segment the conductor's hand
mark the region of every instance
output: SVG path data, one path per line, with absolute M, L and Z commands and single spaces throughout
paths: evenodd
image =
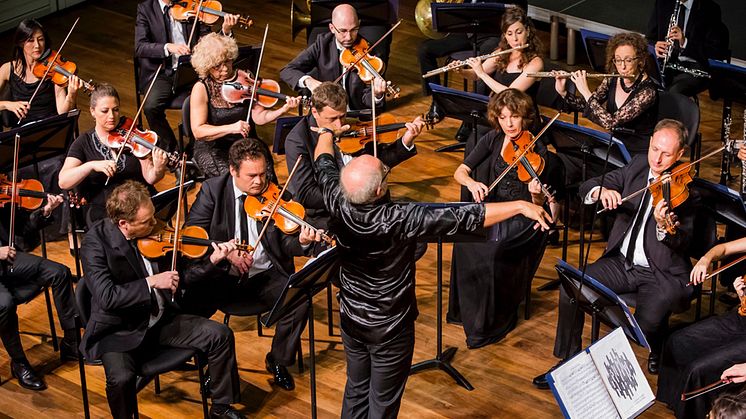
M 599 190 L 594 191 L 593 195 L 593 199 L 596 200 L 600 199 L 604 208 L 610 210 L 616 209 L 621 203 L 622 198 L 619 192 L 605 188 L 601 188 L 600 198 L 598 194 Z
M 735 383 L 739 383 L 746 382 L 746 363 L 742 363 L 740 364 L 736 364 L 725 370 L 721 375 L 721 379 L 727 379 Z
M 480 182 L 472 181 L 467 187 L 471 193 L 473 198 L 476 203 L 481 203 L 485 199 L 488 194 L 488 187 L 484 184 Z
M 236 242 L 232 241 L 221 243 L 212 243 L 213 252 L 210 256 L 210 260 L 213 265 L 216 265 L 227 258 L 230 253 L 236 250 Z
M 177 271 L 168 271 L 150 276 L 146 278 L 147 283 L 150 288 L 169 290 L 173 293 L 175 292 L 178 286 L 179 280 L 179 275 Z
M 240 273 L 243 274 L 248 273 L 253 264 L 253 255 L 247 252 L 235 250 L 228 254 L 227 258 L 230 263 L 237 268 Z
M 2 246 L 4 247 L 0 247 L 0 261 L 6 261 L 10 263 L 13 263 L 15 259 L 16 255 L 16 249 L 8 246 Z
M 116 172 L 116 162 L 109 160 L 93 160 L 86 163 L 85 164 L 89 165 L 94 172 L 99 172 L 104 174 L 108 177 L 112 177 Z
M 299 235 L 299 241 L 301 245 L 305 246 L 310 244 L 314 242 L 320 242 L 322 239 L 323 230 L 319 229 L 314 230 L 309 227 L 305 226 L 301 226 L 301 231 Z
M 522 204 L 521 214 L 528 218 L 537 222 L 533 229 L 541 228 L 542 232 L 550 229 L 550 223 L 552 223 L 552 218 L 550 214 L 545 211 L 542 207 L 525 201 L 515 201 Z
M 702 256 L 694 266 L 690 274 L 690 283 L 693 285 L 697 285 L 704 282 L 706 276 L 709 268 L 712 262 L 708 256 Z

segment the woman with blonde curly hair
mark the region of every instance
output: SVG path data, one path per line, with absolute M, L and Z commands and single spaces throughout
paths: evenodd
M 190 101 L 190 117 L 191 129 L 196 141 L 194 147 L 194 159 L 207 178 L 218 176 L 228 171 L 228 150 L 234 141 L 241 138 L 257 137 L 252 123 L 263 125 L 274 121 L 289 110 L 298 106 L 299 98 L 289 98 L 282 107 L 274 110 L 267 109 L 255 103 L 251 111 L 251 123 L 246 122 L 248 111 L 248 101 L 238 104 L 229 103 L 222 97 L 221 90 L 223 82 L 236 80 L 237 73 L 232 64 L 239 54 L 235 39 L 214 33 L 203 36 L 194 48 L 191 63 L 200 77 L 200 81 L 193 86 Z
M 566 78 L 556 77 L 555 88 L 564 99 L 565 111 L 582 111 L 594 122 L 606 129 L 623 128 L 629 132 L 618 132 L 614 135 L 622 140 L 631 154 L 647 153 L 649 141 L 657 120 L 657 87 L 645 72 L 646 60 L 648 55 L 646 41 L 641 35 L 633 33 L 619 33 L 610 39 L 606 49 L 607 72 L 631 77 L 618 77 L 606 78 L 593 93 L 589 88 L 584 70 L 573 72 L 570 78 L 576 85 L 579 97 L 567 95 Z

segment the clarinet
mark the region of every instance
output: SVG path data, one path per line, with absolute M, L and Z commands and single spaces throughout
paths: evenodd
M 668 28 L 666 34 L 666 40 L 668 44 L 666 51 L 663 57 L 663 62 L 662 67 L 663 71 L 668 65 L 668 61 L 672 58 L 674 47 L 674 41 L 668 39 L 671 32 L 676 25 L 682 2 L 681 0 L 676 0 L 674 10 L 669 20 Z
M 725 151 L 722 156 L 721 165 L 721 173 L 720 184 L 725 185 L 731 179 L 730 174 L 730 163 L 735 151 L 735 143 L 730 141 L 731 117 L 729 113 L 722 125 L 722 136 L 723 146 L 725 147 Z

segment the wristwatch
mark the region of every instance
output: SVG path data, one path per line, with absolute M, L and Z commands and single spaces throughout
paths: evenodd
M 326 133 L 331 133 L 333 138 L 336 138 L 336 136 L 333 130 L 325 127 L 319 127 L 319 128 L 318 132 L 319 136 Z

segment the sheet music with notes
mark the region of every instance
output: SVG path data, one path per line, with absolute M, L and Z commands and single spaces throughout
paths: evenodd
M 654 403 L 655 397 L 622 329 L 618 328 L 611 333 L 571 359 L 549 374 L 548 381 L 556 399 L 566 418 L 635 418 Z

